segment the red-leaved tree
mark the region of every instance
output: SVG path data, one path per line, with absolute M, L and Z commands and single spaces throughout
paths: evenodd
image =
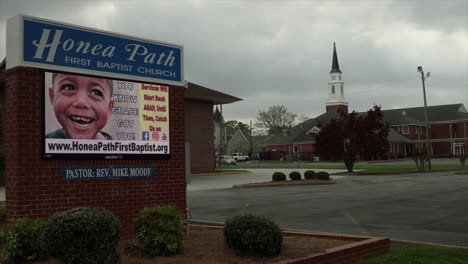
M 388 139 L 389 127 L 388 123 L 383 120 L 383 114 L 379 106 L 375 106 L 365 114 L 360 114 L 354 111 L 350 113 L 339 111 L 340 115 L 338 119 L 334 119 L 322 127 L 319 134 L 316 138 L 316 148 L 322 160 L 338 160 L 343 159 L 348 172 L 353 172 L 354 163 L 358 154 L 363 158 L 367 160 L 383 158 L 388 149 Z

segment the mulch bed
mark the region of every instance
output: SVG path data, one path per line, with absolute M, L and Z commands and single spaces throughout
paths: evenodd
M 295 180 L 281 181 L 277 181 L 261 182 L 244 184 L 238 185 L 234 185 L 233 188 L 244 188 L 263 187 L 271 187 L 290 186 L 311 185 L 322 185 L 333 184 L 337 183 L 332 179 L 328 180 L 326 180 L 308 179 L 305 179 L 301 180 Z
M 173 256 L 163 256 L 151 258 L 142 256 L 133 256 L 125 250 L 127 245 L 136 243 L 133 241 L 122 241 L 119 246 L 119 252 L 122 264 L 152 264 L 156 263 L 161 264 L 244 264 L 273 263 L 281 261 L 303 258 L 315 253 L 323 253 L 328 249 L 350 244 L 354 241 L 329 238 L 325 238 L 296 235 L 285 235 L 283 238 L 283 250 L 281 255 L 273 258 L 257 257 L 241 257 L 236 255 L 233 250 L 227 247 L 224 242 L 223 229 L 198 226 L 191 226 L 189 236 L 185 241 L 183 250 L 180 254 Z M 50 258 L 46 260 L 32 262 L 35 264 L 61 264 L 58 260 Z M 9 263 L 5 261 L 0 263 Z
M 201 227 L 191 226 L 189 238 L 185 242 L 183 251 L 180 255 L 162 257 L 150 258 L 138 256 L 130 256 L 125 253 L 121 253 L 122 263 L 139 264 L 148 264 L 152 263 L 165 264 L 243 264 L 272 263 L 286 260 L 302 258 L 314 253 L 323 253 L 328 249 L 352 243 L 354 241 L 349 241 L 336 239 L 301 236 L 284 236 L 283 247 L 283 251 L 281 255 L 273 258 L 251 257 L 242 257 L 238 256 L 229 248 L 224 243 L 223 230 Z M 121 252 L 125 246 L 121 244 Z

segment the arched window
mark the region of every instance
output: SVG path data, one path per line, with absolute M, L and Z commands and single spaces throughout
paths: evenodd
M 335 94 L 335 87 L 336 86 L 332 85 L 332 94 Z

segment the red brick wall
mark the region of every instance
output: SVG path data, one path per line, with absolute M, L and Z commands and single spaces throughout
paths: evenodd
M 79 160 L 64 160 L 46 161 L 41 159 L 43 83 L 43 74 L 41 70 L 32 68 L 18 67 L 7 71 L 5 99 L 5 119 L 4 126 L 5 130 L 6 154 L 6 211 L 8 219 L 21 217 L 46 218 L 57 212 L 76 207 L 102 207 L 113 212 L 120 220 L 122 238 L 129 238 L 133 236 L 135 218 L 144 206 L 159 204 L 168 204 L 175 205 L 182 213 L 186 209 L 186 192 L 184 162 L 184 87 L 170 86 L 170 113 L 171 160 L 95 160 L 91 161 Z M 115 165 L 149 165 L 156 166 L 156 177 L 147 179 L 120 179 L 69 181 L 61 181 L 60 169 L 65 166 L 112 166 Z
M 458 123 L 452 124 L 452 137 L 457 138 L 464 138 L 468 137 L 468 122 L 464 122 L 466 123 Z
M 450 132 L 450 124 L 432 124 L 431 127 L 431 138 L 434 139 L 447 139 L 451 137 Z
M 191 173 L 198 173 L 213 172 L 215 164 L 214 135 L 213 112 L 213 106 L 211 102 L 198 100 L 186 99 L 185 102 L 185 122 L 186 132 L 185 139 L 187 143 L 190 143 L 191 153 Z
M 451 142 L 432 142 L 432 147 L 433 155 L 438 155 L 447 156 L 451 155 L 452 151 L 452 147 Z
M 337 109 L 337 110 L 340 109 L 347 113 L 348 113 L 348 106 L 346 105 L 327 105 L 326 108 L 326 112 L 328 112 L 332 110 Z

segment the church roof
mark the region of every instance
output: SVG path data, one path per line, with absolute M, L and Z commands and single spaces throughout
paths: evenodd
M 308 120 L 296 126 L 283 131 L 283 133 L 279 133 L 263 144 L 263 146 L 315 143 L 315 134 L 309 132 L 315 126 L 319 128 L 333 120 L 339 118 L 339 113 L 334 109 L 319 116 Z M 414 107 L 410 108 L 403 108 L 386 110 L 382 110 L 384 121 L 388 122 L 390 126 L 415 125 L 424 126 L 424 107 Z M 462 104 L 451 104 L 447 105 L 428 106 L 428 118 L 430 123 L 445 122 L 468 121 L 468 113 Z M 401 143 L 410 141 L 407 137 L 390 127 L 388 138 L 389 142 L 394 143 Z M 364 115 L 368 112 L 359 112 L 359 115 Z
M 330 72 L 330 73 L 334 73 L 339 72 L 337 73 L 342 73 L 339 67 L 339 65 L 336 49 L 335 43 L 333 43 L 334 47 L 333 48 L 333 55 L 332 68 Z
M 456 104 L 440 105 L 432 106 L 428 106 L 427 109 L 428 122 L 431 123 L 468 120 L 468 114 L 463 104 L 460 103 Z M 409 108 L 403 108 L 387 110 L 383 110 L 385 121 L 389 117 L 388 122 L 392 125 L 414 124 L 419 125 L 424 125 L 425 120 L 424 111 L 424 107 L 413 107 Z M 409 122 L 411 120 L 414 122 Z
M 216 107 L 215 111 L 213 115 L 213 120 L 216 124 L 220 124 L 223 121 L 224 124 L 224 120 L 223 117 L 220 112 L 217 106 Z
M 187 89 L 185 89 L 184 97 L 190 99 L 194 99 L 208 101 L 212 102 L 214 105 L 219 104 L 227 104 L 243 100 L 233 96 L 220 92 L 189 82 L 188 81 Z

